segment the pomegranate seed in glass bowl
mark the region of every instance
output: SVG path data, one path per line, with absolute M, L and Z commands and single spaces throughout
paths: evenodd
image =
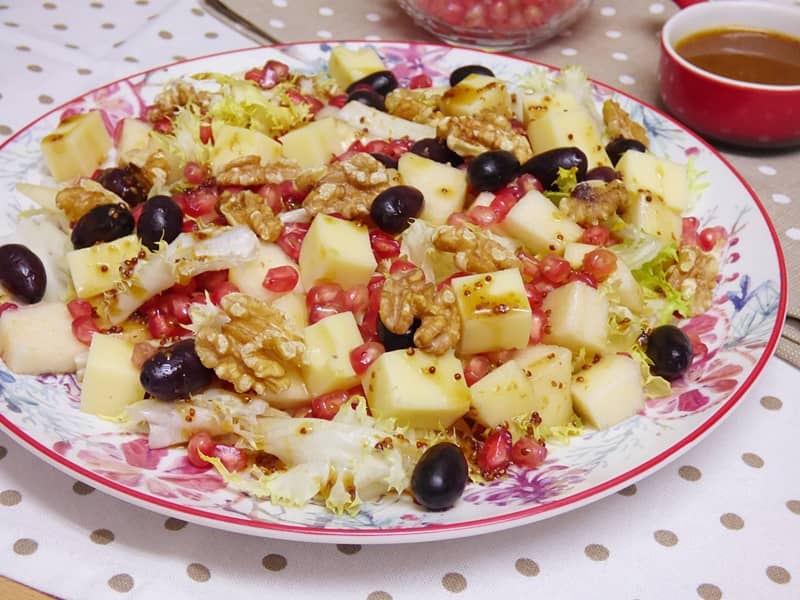
M 532 47 L 558 34 L 568 27 L 589 8 L 592 0 L 398 0 L 399 6 L 408 13 L 417 24 L 446 42 L 458 45 L 501 51 L 517 50 Z

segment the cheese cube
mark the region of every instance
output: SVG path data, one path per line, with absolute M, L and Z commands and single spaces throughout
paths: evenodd
M 308 390 L 303 377 L 299 370 L 290 367 L 286 375 L 290 385 L 285 389 L 277 391 L 267 389 L 260 396 L 268 402 L 271 407 L 287 410 L 293 409 L 308 404 L 311 400 L 311 395 Z
M 538 412 L 544 428 L 567 425 L 573 417 L 572 399 L 570 394 L 572 370 L 572 353 L 566 348 L 554 345 L 538 344 L 521 350 L 514 355 L 514 361 L 526 371 L 527 380 L 533 392 L 532 410 Z
M 551 149 L 569 146 L 576 146 L 586 154 L 589 169 L 599 166 L 610 166 L 611 162 L 605 151 L 601 136 L 589 112 L 571 94 L 558 94 L 547 107 L 545 112 L 528 123 L 527 132 L 534 154 L 538 154 Z
M 510 423 L 513 418 L 523 415 L 529 414 L 537 409 L 533 389 L 524 368 L 514 360 L 509 360 L 489 373 L 473 384 L 470 388 L 472 411 L 478 422 L 489 427 L 494 427 L 503 423 Z
M 641 288 L 627 265 L 623 260 L 618 258 L 616 269 L 606 279 L 605 284 L 614 289 L 618 295 L 620 304 L 635 312 L 640 312 L 644 307 L 644 301 Z M 564 251 L 564 257 L 575 269 L 579 269 L 582 265 L 584 255 L 598 248 L 598 246 L 576 242 L 568 244 Z
M 508 349 L 518 349 L 527 346 L 529 340 L 532 317 L 531 309 L 526 295 L 522 278 L 518 269 L 508 269 L 489 273 L 459 277 L 452 280 L 452 285 L 461 319 L 461 338 L 458 350 L 460 355 L 464 355 Z
M 425 429 L 447 428 L 468 411 L 470 404 L 470 392 L 466 385 L 461 362 L 451 353 L 440 356 L 435 356 L 416 349 L 401 349 L 382 354 L 365 372 L 362 382 L 372 414 L 377 417 L 397 419 L 399 425 Z
M 213 129 L 214 145 L 211 151 L 210 159 L 212 170 L 215 174 L 221 171 L 223 167 L 232 161 L 243 156 L 254 155 L 261 159 L 261 164 L 276 160 L 282 156 L 282 145 L 263 133 L 250 129 L 224 124 L 214 123 Z
M 72 115 L 63 119 L 52 133 L 44 137 L 41 143 L 41 150 L 48 168 L 54 179 L 61 182 L 83 176 L 90 176 L 105 160 L 107 154 L 112 146 L 112 142 L 99 111 L 91 111 L 86 113 Z
M 374 49 L 367 47 L 352 50 L 344 46 L 336 46 L 331 51 L 328 68 L 329 72 L 340 88 L 345 89 L 353 83 L 375 72 L 386 70 L 386 67 Z
M 625 355 L 611 354 L 600 357 L 599 361 L 574 375 L 571 390 L 575 410 L 586 424 L 601 430 L 612 426 L 632 416 L 645 407 L 642 376 L 639 363 Z
M 648 153 L 629 151 L 624 153 L 618 162 L 616 168 L 630 192 L 637 195 L 641 192 L 648 192 L 652 195 L 661 197 L 668 207 L 678 213 L 685 211 L 688 207 L 690 195 L 689 190 L 687 166 Z
M 609 304 L 607 298 L 599 291 L 580 281 L 575 281 L 566 284 L 550 292 L 545 298 L 542 304 L 548 322 L 543 339 L 545 343 L 563 346 L 576 353 L 583 349 L 588 352 L 601 353 L 606 346 L 608 333 Z
M 414 187 L 422 192 L 424 199 L 424 205 L 419 217 L 432 225 L 444 225 L 451 213 L 463 210 L 467 192 L 467 178 L 466 171 L 420 156 L 411 152 L 407 152 L 402 155 L 398 162 L 398 170 L 404 184 Z
M 129 153 L 143 150 L 148 147 L 150 140 L 150 133 L 154 127 L 148 122 L 138 119 L 129 117 L 122 120 L 120 137 L 117 146 L 118 155 L 124 156 Z
M 497 78 L 481 74 L 472 73 L 446 91 L 440 98 L 439 108 L 446 115 L 471 115 L 486 111 L 511 116 L 511 103 L 506 84 Z
M 112 288 L 120 278 L 120 268 L 124 260 L 135 258 L 141 249 L 141 245 L 135 233 L 109 242 L 68 252 L 66 258 L 76 293 L 79 298 L 89 298 Z
M 305 328 L 303 332 L 306 346 L 303 361 L 302 371 L 308 391 L 315 397 L 332 391 L 350 388 L 358 383 L 358 376 L 352 368 L 349 355 L 352 350 L 364 342 L 352 312 L 343 312 L 325 318 Z
M 128 405 L 144 399 L 145 391 L 140 382 L 140 370 L 132 363 L 133 344 L 125 338 L 112 335 L 95 334 L 92 338 L 82 385 L 81 402 L 81 411 L 104 417 L 118 417 Z
M 14 373 L 35 375 L 50 373 L 69 373 L 77 371 L 76 357 L 87 350 L 86 346 L 79 342 L 72 334 L 72 318 L 65 305 L 60 302 L 48 303 L 42 302 L 37 304 L 19 307 L 18 309 L 5 311 L 0 319 L 0 352 L 5 363 Z
M 682 232 L 682 220 L 679 214 L 673 211 L 660 196 L 645 191 L 634 194 L 628 206 L 622 215 L 624 220 L 631 224 L 639 227 L 646 232 L 660 238 L 669 244 L 677 243 L 681 240 Z
M 339 283 L 345 290 L 357 285 L 367 284 L 377 265 L 372 251 L 367 228 L 356 223 L 319 213 L 314 219 L 303 241 L 299 256 L 300 278 L 306 291 L 321 281 L 333 281 Z
M 282 313 L 294 329 L 301 330 L 308 325 L 308 310 L 306 304 L 306 297 L 304 293 L 290 292 L 272 300 L 271 305 Z
M 249 295 L 271 301 L 283 295 L 283 293 L 272 292 L 264 288 L 262 284 L 269 269 L 284 266 L 291 266 L 296 269 L 297 265 L 277 244 L 261 241 L 259 245 L 254 258 L 241 264 L 229 268 L 229 281 L 237 286 L 240 291 Z M 293 291 L 299 293 L 303 292 L 302 285 L 299 281 Z
M 340 120 L 329 117 L 311 122 L 287 133 L 280 138 L 283 155 L 287 158 L 294 160 L 304 168 L 322 167 L 328 164 L 332 158 L 346 151 L 356 138 L 356 130 L 350 125 Z
M 583 229 L 556 207 L 553 203 L 537 190 L 531 190 L 521 198 L 511 209 L 501 225 L 502 230 L 509 235 L 518 239 L 533 253 L 556 253 L 560 254 L 567 243 L 577 241 L 583 233 Z

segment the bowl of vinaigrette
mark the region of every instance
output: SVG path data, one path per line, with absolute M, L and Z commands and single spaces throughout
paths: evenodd
M 775 3 L 721 0 L 694 4 L 675 14 L 662 28 L 659 73 L 660 93 L 665 106 L 678 119 L 710 140 L 751 148 L 774 148 L 800 146 L 800 8 Z

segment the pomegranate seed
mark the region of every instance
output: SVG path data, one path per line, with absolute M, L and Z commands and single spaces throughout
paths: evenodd
M 607 246 L 611 240 L 611 232 L 607 227 L 598 225 L 599 226 L 592 226 L 586 229 L 579 240 L 582 243 L 600 246 Z
M 536 344 L 540 343 L 547 323 L 547 318 L 545 312 L 539 308 L 534 308 L 532 311 L 532 317 L 529 338 L 529 344 Z
M 186 220 L 182 223 L 181 230 L 182 232 L 187 233 L 194 232 L 199 230 L 199 225 L 194 221 L 190 220 Z
M 134 226 L 138 225 L 139 220 L 144 208 L 145 204 L 141 203 L 133 207 L 130 211 L 134 221 Z
M 351 288 L 344 293 L 344 304 L 346 309 L 357 315 L 366 311 L 369 305 L 370 295 L 367 285 L 358 285 Z
M 214 213 L 219 199 L 215 190 L 208 188 L 196 188 L 186 196 L 185 215 L 196 218 Z
M 201 431 L 193 434 L 189 440 L 187 447 L 187 460 L 194 466 L 200 468 L 206 468 L 212 465 L 200 457 L 200 453 L 206 456 L 213 457 L 217 448 L 217 444 L 207 432 Z
M 569 276 L 571 269 L 570 263 L 566 260 L 556 255 L 551 254 L 543 257 L 540 264 L 542 276 L 551 283 L 558 284 L 566 282 Z
M 517 253 L 517 257 L 522 263 L 521 273 L 525 281 L 532 281 L 538 279 L 541 273 L 540 264 L 536 259 L 521 251 Z
M 263 70 L 258 68 L 252 68 L 245 73 L 244 78 L 246 80 L 252 81 L 260 85 L 261 79 L 263 78 L 264 74 Z
M 295 89 L 288 89 L 286 92 L 288 98 L 295 104 L 306 104 L 309 108 L 311 113 L 315 115 L 324 107 L 323 103 L 315 97 L 304 95 Z
M 698 231 L 699 223 L 698 219 L 694 217 L 684 217 L 682 220 L 682 245 L 695 246 L 699 246 L 699 235 Z
M 344 309 L 344 292 L 340 285 L 335 283 L 318 284 L 309 289 L 306 295 L 306 303 L 308 308 L 315 306 L 325 306 L 340 305 Z
M 499 191 L 491 202 L 489 208 L 494 212 L 495 218 L 495 222 L 499 223 L 503 221 L 511 210 L 516 204 L 519 198 L 512 189 L 506 188 Z
M 539 280 L 531 284 L 536 291 L 541 297 L 543 300 L 552 290 L 556 289 L 556 285 L 548 281 L 544 280 Z
M 491 479 L 503 473 L 510 463 L 511 459 L 512 442 L 512 438 L 511 434 L 507 428 L 502 426 L 497 426 L 489 435 L 478 452 L 477 459 L 477 463 L 483 476 L 487 479 Z
M 710 252 L 716 248 L 718 244 L 723 244 L 727 239 L 727 232 L 724 227 L 720 226 L 704 228 L 699 234 L 699 245 L 702 250 L 706 252 Z
M 158 352 L 158 348 L 146 342 L 141 342 L 134 345 L 131 360 L 132 363 L 136 368 L 141 369 L 142 365 L 151 357 Z
M 466 213 L 460 212 L 454 212 L 449 216 L 447 220 L 447 224 L 456 227 L 460 227 L 464 226 L 468 224 L 472 224 L 473 222 Z
M 260 86 L 264 89 L 270 89 L 274 87 L 279 83 L 289 78 L 289 69 L 287 64 L 274 60 L 267 61 L 262 70 L 263 74 L 259 82 Z
M 72 299 L 67 305 L 68 310 L 73 319 L 81 317 L 93 317 L 94 313 L 94 308 L 88 301 L 81 299 Z
M 299 255 L 302 243 L 307 233 L 310 226 L 308 223 L 291 223 L 286 225 L 277 241 L 277 243 L 281 248 L 290 258 L 296 262 L 299 260 Z
M 353 369 L 357 375 L 362 375 L 367 369 L 379 356 L 385 352 L 384 346 L 380 343 L 375 341 L 369 341 L 353 349 L 350 353 L 350 362 Z
M 165 310 L 169 316 L 175 319 L 178 323 L 186 325 L 191 323 L 191 318 L 189 312 L 191 304 L 191 299 L 188 295 L 177 293 L 170 293 L 165 296 L 164 301 Z
M 224 467 L 230 472 L 236 472 L 244 470 L 248 464 L 246 455 L 241 449 L 225 444 L 217 444 L 213 451 L 213 456 L 219 459 Z
M 162 117 L 153 123 L 153 127 L 156 132 L 164 134 L 169 134 L 173 133 L 173 125 L 170 119 L 166 117 Z
M 299 190 L 293 180 L 286 180 L 277 185 L 281 198 L 286 205 L 291 208 L 299 208 L 308 194 L 310 190 Z
M 490 4 L 488 13 L 490 22 L 493 27 L 504 27 L 509 20 L 510 12 L 509 3 L 505 0 L 496 0 Z
M 507 362 L 513 358 L 515 350 L 501 350 L 490 352 L 485 353 L 486 358 L 496 367 L 501 365 Z
M 222 299 L 223 298 L 230 293 L 239 292 L 238 287 L 232 283 L 227 281 L 209 290 L 210 294 L 211 300 L 214 305 L 219 305 Z
M 390 270 L 390 274 L 394 274 L 407 272 L 418 268 L 413 262 L 403 259 L 399 259 L 394 261 L 391 265 Z
M 547 454 L 547 450 L 545 445 L 528 437 L 522 437 L 512 446 L 510 456 L 513 463 L 521 467 L 534 468 L 542 464 L 546 458 Z
M 378 261 L 399 256 L 401 249 L 401 243 L 389 234 L 378 229 L 374 229 L 369 232 L 372 250 L 375 257 Z
M 12 302 L 3 302 L 0 306 L 0 314 L 1 316 L 4 312 L 9 311 L 15 310 L 19 308 L 18 305 Z
M 348 401 L 350 397 L 349 391 L 336 391 L 313 398 L 311 402 L 311 413 L 314 418 L 330 420 L 334 418 L 342 405 Z
M 213 144 L 214 140 L 213 137 L 213 133 L 211 123 L 207 121 L 202 121 L 199 126 L 199 137 L 201 144 Z
M 467 211 L 467 215 L 471 222 L 483 228 L 487 228 L 493 225 L 498 221 L 496 214 L 492 207 L 479 205 L 477 206 L 473 206 Z
M 341 108 L 348 102 L 348 98 L 347 94 L 340 94 L 331 97 L 328 101 L 328 104 L 337 108 Z
M 410 79 L 409 84 L 409 88 L 412 89 L 430 88 L 433 84 L 432 79 L 428 75 L 422 74 L 418 74 Z
M 283 211 L 284 205 L 280 188 L 278 185 L 270 184 L 265 184 L 258 189 L 257 192 L 265 201 L 268 207 L 272 210 L 273 214 L 277 214 Z
M 184 168 L 184 177 L 189 184 L 198 185 L 204 182 L 209 174 L 206 167 L 196 162 L 188 162 Z
M 577 272 L 573 271 L 568 279 L 568 282 L 579 281 L 593 288 L 597 288 L 598 283 L 593 276 L 586 272 L 580 271 Z
M 160 340 L 182 336 L 189 332 L 178 325 L 169 317 L 165 314 L 160 312 L 154 312 L 147 318 L 147 327 L 153 339 Z
M 289 265 L 282 265 L 284 266 L 274 267 L 268 270 L 262 283 L 262 285 L 266 290 L 277 293 L 284 293 L 293 290 L 296 286 L 299 280 L 299 273 L 295 268 Z
M 362 338 L 366 341 L 378 341 L 377 328 L 378 312 L 378 308 L 373 308 L 371 305 L 365 314 L 359 327 Z
M 582 270 L 592 276 L 597 282 L 601 282 L 607 279 L 617 268 L 617 256 L 612 252 L 603 248 L 598 248 L 584 255 L 582 263 Z
M 468 361 L 464 369 L 465 382 L 469 386 L 471 386 L 489 373 L 492 367 L 491 363 L 487 357 L 480 355 L 473 355 Z
M 374 140 L 367 143 L 365 147 L 365 151 L 369 153 L 377 153 L 386 155 L 390 155 L 391 152 L 393 152 L 393 146 L 389 142 L 381 140 Z
M 390 142 L 391 149 L 388 155 L 396 159 L 398 159 L 405 153 L 409 150 L 415 141 L 408 138 L 403 138 L 401 139 L 395 139 Z
M 93 334 L 99 332 L 99 329 L 91 316 L 82 316 L 73 320 L 71 327 L 73 335 L 77 340 L 86 345 L 90 345 Z
M 540 181 L 533 175 L 526 173 L 524 173 L 517 178 L 515 184 L 519 187 L 521 192 L 520 197 L 531 190 L 536 190 L 540 192 L 544 191 L 544 188 Z

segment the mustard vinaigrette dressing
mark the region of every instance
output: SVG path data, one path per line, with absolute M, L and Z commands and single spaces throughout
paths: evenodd
M 704 70 L 721 76 L 746 82 L 773 85 L 800 85 L 800 39 L 781 33 L 765 30 L 741 28 L 721 28 L 702 31 L 688 36 L 680 40 L 675 47 L 676 52 L 687 61 Z

